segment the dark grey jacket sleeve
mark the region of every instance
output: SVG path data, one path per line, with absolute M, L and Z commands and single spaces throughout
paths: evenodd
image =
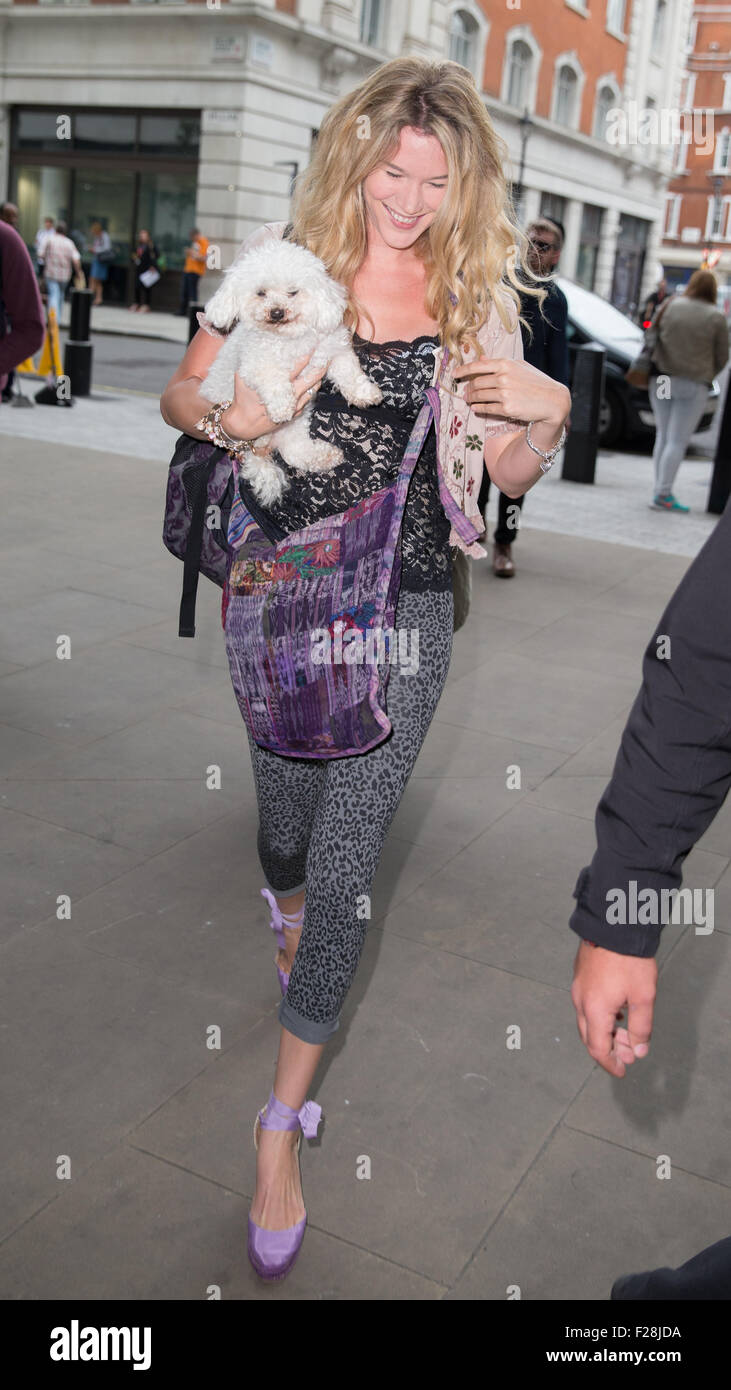
M 681 885 L 683 861 L 720 809 L 731 783 L 731 502 L 673 595 L 646 650 L 643 661 L 643 683 L 628 718 L 610 782 L 599 803 L 596 815 L 597 850 L 590 866 L 582 870 L 573 893 L 577 903 L 569 924 L 579 936 L 618 953 L 646 957 L 656 954 L 663 925 L 624 925 L 607 921 L 608 903 L 615 903 L 618 888 L 629 896 L 646 888 L 673 889 Z M 670 639 L 669 656 L 663 656 L 661 638 Z

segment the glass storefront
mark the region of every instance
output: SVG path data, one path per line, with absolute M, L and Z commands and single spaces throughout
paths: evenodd
M 87 275 L 90 264 L 91 223 L 98 220 L 110 235 L 115 255 L 104 291 L 105 300 L 127 303 L 133 296 L 134 272 L 132 257 L 140 229 L 147 228 L 167 263 L 155 297 L 157 308 L 177 307 L 180 280 L 190 229 L 195 224 L 200 117 L 198 112 L 129 112 L 90 110 L 70 111 L 68 129 L 59 132 L 57 112 L 41 108 L 14 108 L 11 118 L 10 198 L 17 203 L 20 213 L 18 228 L 32 254 L 37 233 L 45 217 L 65 220 L 80 251 Z

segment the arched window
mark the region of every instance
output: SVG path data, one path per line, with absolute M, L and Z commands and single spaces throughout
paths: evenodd
M 594 127 L 594 137 L 601 139 L 606 139 L 606 134 L 609 111 L 617 105 L 617 95 L 612 87 L 605 83 L 598 89 L 595 112 Z
M 453 12 L 450 23 L 448 56 L 450 60 L 458 63 L 472 71 L 476 60 L 477 54 L 478 25 L 473 16 L 463 10 L 458 9 Z
M 559 68 L 557 77 L 555 107 L 555 119 L 559 124 L 570 126 L 575 123 L 576 105 L 578 82 L 577 75 L 573 68 L 565 64 Z
M 518 39 L 511 45 L 509 60 L 509 76 L 507 96 L 508 104 L 522 109 L 528 104 L 531 70 L 533 55 L 530 47 L 522 40 Z

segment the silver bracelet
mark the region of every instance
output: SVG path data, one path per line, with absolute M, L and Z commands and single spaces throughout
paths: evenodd
M 547 473 L 554 461 L 556 456 L 565 442 L 567 434 L 565 423 L 562 427 L 561 434 L 556 444 L 549 451 L 544 451 L 538 448 L 532 441 L 530 437 L 530 430 L 534 420 L 528 423 L 526 430 L 526 442 L 533 452 L 537 454 L 541 460 L 539 466 L 542 473 Z

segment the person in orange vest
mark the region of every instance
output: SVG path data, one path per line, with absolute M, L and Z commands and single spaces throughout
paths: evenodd
M 200 281 L 207 269 L 207 254 L 209 242 L 207 238 L 201 234 L 198 228 L 193 228 L 190 233 L 190 244 L 184 248 L 185 259 L 183 274 L 181 280 L 181 298 L 178 316 L 187 316 L 189 303 L 196 301 L 198 297 Z

